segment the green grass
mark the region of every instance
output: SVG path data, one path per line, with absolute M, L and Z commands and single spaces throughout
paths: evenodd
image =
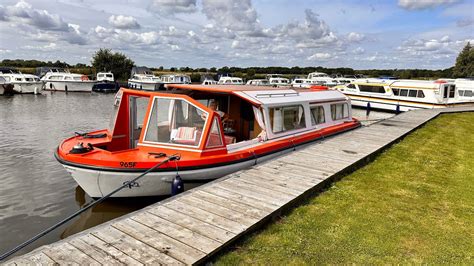
M 268 226 L 236 243 L 228 252 L 217 259 L 216 264 L 263 264 L 267 265 L 334 264 L 350 263 L 369 264 L 419 263 L 442 264 L 474 264 L 474 113 L 443 115 L 429 123 L 383 153 L 373 162 L 342 179 L 327 190 Z

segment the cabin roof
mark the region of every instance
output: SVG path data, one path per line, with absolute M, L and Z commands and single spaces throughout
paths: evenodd
M 170 84 L 165 87 L 187 90 L 202 91 L 208 92 L 233 94 L 250 102 L 256 105 L 262 105 L 283 104 L 288 103 L 303 102 L 307 101 L 312 102 L 320 102 L 345 100 L 346 96 L 339 91 L 331 90 L 314 91 L 306 89 L 296 89 L 291 87 L 269 88 L 264 88 L 260 86 L 242 85 L 200 85 L 178 84 Z

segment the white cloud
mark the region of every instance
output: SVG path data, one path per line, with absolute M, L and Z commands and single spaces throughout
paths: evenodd
M 307 60 L 325 60 L 331 58 L 331 54 L 327 53 L 316 53 L 312 55 L 307 58 Z
M 430 57 L 455 57 L 459 52 L 462 48 L 470 39 L 458 40 L 451 40 L 449 36 L 444 36 L 438 39 L 431 39 L 427 40 L 423 39 L 414 39 L 408 40 L 403 42 L 401 46 L 397 47 L 397 50 L 401 52 L 410 56 L 425 56 Z
M 191 13 L 196 11 L 197 10 L 196 5 L 196 0 L 153 0 L 150 6 L 150 10 L 158 13 L 164 15 L 172 15 L 178 13 Z
M 297 47 L 304 48 L 311 48 L 320 47 L 335 43 L 338 39 L 334 33 L 330 29 L 326 22 L 320 19 L 319 19 L 318 15 L 311 10 L 307 9 L 305 11 L 305 19 L 304 23 L 296 22 L 291 22 L 283 26 L 279 32 L 278 31 L 278 36 L 282 38 L 286 38 L 290 37 L 297 43 Z
M 60 31 L 68 31 L 69 29 L 68 25 L 59 15 L 55 14 L 51 14 L 46 10 L 40 10 L 34 9 L 28 2 L 20 1 L 12 6 L 8 6 L 6 7 L 3 15 L 4 19 L 10 21 L 20 23 L 25 23 L 35 27 L 39 29 L 47 30 Z
M 353 53 L 359 55 L 364 53 L 365 51 L 365 49 L 361 47 L 358 47 L 352 51 Z
M 398 3 L 399 6 L 405 9 L 412 10 L 419 10 L 433 8 L 442 5 L 447 5 L 459 2 L 459 0 L 399 0 Z
M 139 33 L 128 30 L 115 29 L 107 28 L 100 26 L 96 26 L 94 30 L 91 33 L 91 35 L 96 37 L 97 39 L 110 44 L 120 44 L 121 46 L 136 45 L 153 45 L 161 43 L 160 34 L 155 31 L 143 32 Z
M 51 43 L 41 46 L 36 46 L 28 45 L 21 47 L 24 49 L 29 50 L 46 51 L 51 51 L 57 49 L 57 44 L 55 43 Z
M 35 9 L 28 3 L 24 1 L 20 1 L 14 5 L 4 7 L 1 7 L 2 11 L 0 11 L 0 20 L 12 22 L 12 25 L 22 29 L 26 35 L 33 39 L 40 37 L 48 36 L 46 41 L 61 40 L 73 44 L 83 45 L 87 43 L 86 39 L 82 35 L 79 25 L 65 22 L 62 17 L 56 14 L 51 14 L 46 10 L 41 10 Z
M 213 21 L 218 28 L 225 29 L 235 32 L 239 32 L 248 36 L 259 37 L 264 37 L 265 35 L 262 30 L 256 11 L 252 5 L 251 0 L 242 0 L 238 1 L 228 0 L 202 0 L 202 10 L 209 20 Z
M 116 28 L 123 29 L 137 29 L 141 27 L 135 18 L 131 16 L 117 15 L 113 15 L 109 17 L 108 21 L 110 25 Z
M 347 35 L 347 39 L 351 42 L 360 42 L 365 39 L 365 35 L 360 33 L 352 32 Z
M 474 25 L 474 18 L 467 18 L 459 20 L 456 22 L 457 26 L 461 27 L 465 27 L 469 26 Z

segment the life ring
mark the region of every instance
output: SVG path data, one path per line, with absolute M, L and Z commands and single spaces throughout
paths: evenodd
M 82 75 L 81 78 L 82 81 L 88 81 L 89 80 L 88 76 L 84 75 Z

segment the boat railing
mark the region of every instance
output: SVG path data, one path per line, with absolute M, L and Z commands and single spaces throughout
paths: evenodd
M 298 96 L 299 96 L 299 92 L 284 92 L 278 93 L 274 92 L 272 93 L 266 93 L 256 94 L 255 98 L 264 98 L 281 97 Z

